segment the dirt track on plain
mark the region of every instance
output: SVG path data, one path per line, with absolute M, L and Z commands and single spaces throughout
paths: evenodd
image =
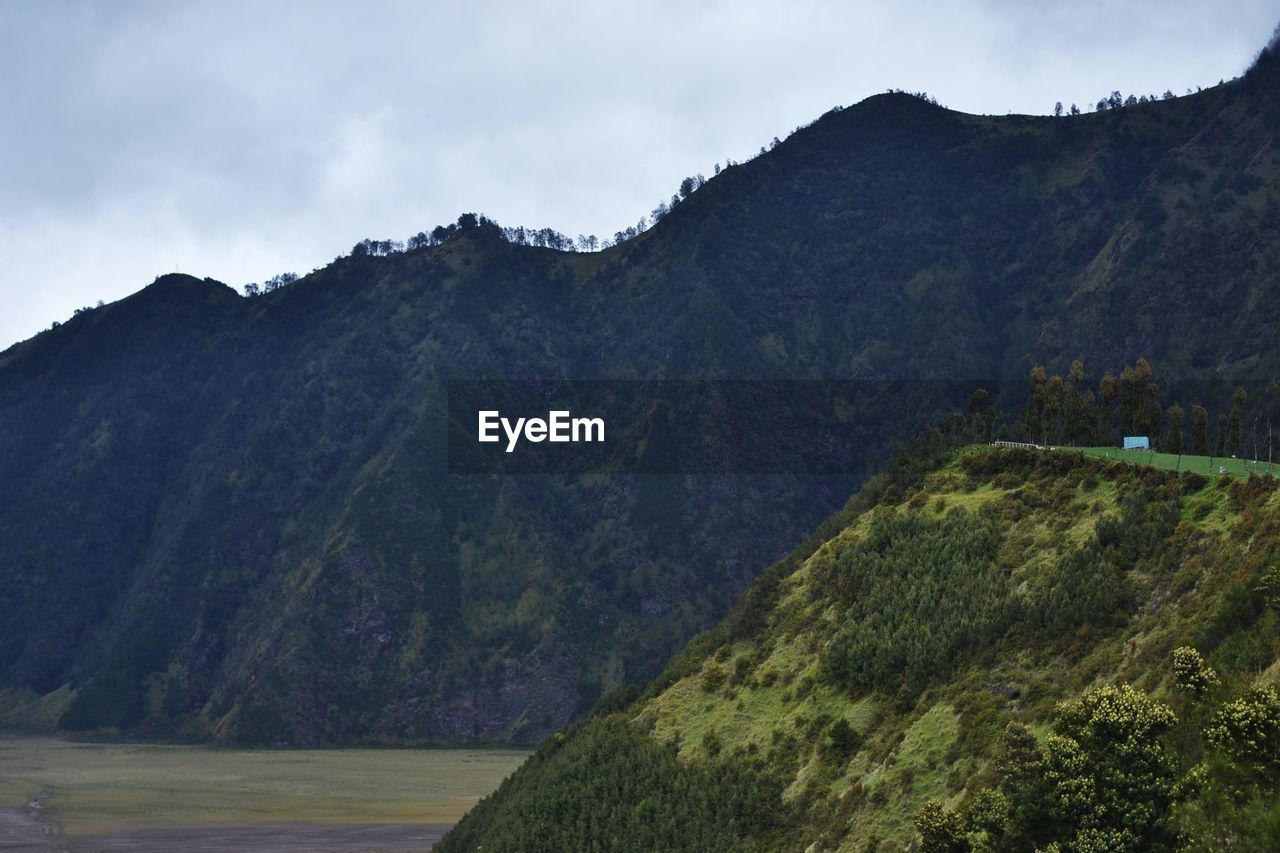
M 34 819 L 29 810 L 25 808 L 0 808 L 0 852 L 57 849 L 49 846 L 52 836 L 47 834 L 48 830 L 46 825 Z

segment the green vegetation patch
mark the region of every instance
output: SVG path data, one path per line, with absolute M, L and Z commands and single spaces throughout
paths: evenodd
M 939 521 L 914 513 L 877 515 L 867 536 L 834 563 L 828 578 L 835 598 L 844 604 L 843 627 L 832 642 L 825 659 L 826 674 L 832 682 L 862 690 L 903 688 L 912 693 L 947 675 L 958 656 L 990 645 L 1011 623 L 1017 610 L 1012 601 L 1008 570 L 995 560 L 1000 541 L 993 523 L 958 509 Z
M 677 850 L 724 851 L 776 848 L 771 838 L 782 817 L 780 781 L 761 767 L 740 761 L 687 762 L 679 760 L 673 746 L 657 743 L 627 719 L 613 714 L 579 730 L 576 737 L 554 736 L 531 760 L 535 772 L 517 775 L 503 783 L 497 793 L 481 802 L 440 844 L 440 851 L 503 850 L 595 850 L 628 851 Z
M 759 580 L 727 623 L 690 644 L 662 679 L 608 707 L 643 743 L 627 749 L 667 750 L 679 772 L 760 773 L 777 792 L 766 824 L 736 824 L 746 843 L 792 849 L 905 851 L 923 839 L 956 844 L 928 849 L 1029 851 L 1042 842 L 1164 844 L 1184 829 L 1205 840 L 1223 825 L 1252 842 L 1265 836 L 1269 807 L 1259 793 L 1272 783 L 1216 764 L 1201 732 L 1222 708 L 1218 742 L 1234 750 L 1245 733 L 1268 726 L 1269 698 L 1248 698 L 1259 674 L 1280 672 L 1280 502 L 1266 479 L 1210 478 L 1088 456 L 983 446 L 952 451 L 926 465 L 899 463 L 892 475 L 869 485 L 818 541 Z M 1123 817 L 1135 830 L 1128 837 L 1111 818 L 1092 820 L 1088 802 L 1054 801 L 1093 785 L 1111 812 L 1134 805 L 1123 790 L 1126 755 L 1151 764 L 1137 786 L 1160 813 Z M 476 810 L 467 839 L 496 839 L 483 828 L 520 798 L 537 797 L 547 811 L 557 808 L 537 780 L 562 760 L 548 750 L 545 765 L 532 763 L 518 774 L 522 788 L 499 791 L 487 811 Z M 1116 725 L 1153 720 L 1162 751 L 1142 752 L 1119 731 L 1102 731 L 1116 702 L 1124 712 Z M 1175 683 L 1170 654 L 1183 645 L 1198 649 L 1213 678 L 1183 662 L 1183 678 L 1204 694 L 1192 699 Z M 1188 801 L 1170 799 L 1184 773 L 1203 759 L 1212 788 Z M 1008 724 L 1022 725 L 1021 772 L 1008 767 Z M 1134 694 L 1100 694 L 1065 715 L 1061 709 L 1104 685 L 1133 684 Z M 1051 784 L 1015 797 L 1018 782 L 1042 784 L 1046 760 L 1059 763 Z M 565 733 L 564 749 L 601 725 L 602 714 Z M 1122 756 L 1089 774 L 1077 755 Z M 1217 801 L 1239 777 L 1247 802 Z M 622 824 L 595 810 L 602 831 Z M 689 814 L 694 835 L 710 831 Z M 1170 725 L 1161 707 L 1172 706 L 1178 721 Z M 627 792 L 633 805 L 653 795 Z

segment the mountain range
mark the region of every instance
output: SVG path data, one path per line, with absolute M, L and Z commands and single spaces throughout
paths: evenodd
M 596 253 L 513 244 L 489 221 L 466 214 L 442 243 L 384 255 L 359 252 L 253 299 L 212 280 L 167 274 L 127 299 L 88 311 L 0 355 L 0 722 L 10 726 L 284 745 L 472 741 L 536 742 L 590 709 L 602 694 L 655 677 L 693 635 L 714 625 L 758 575 L 833 512 L 909 436 L 956 402 L 902 394 L 876 411 L 861 467 L 842 476 L 482 476 L 450 472 L 444 448 L 448 382 L 460 379 L 1022 379 L 1033 365 L 1115 367 L 1143 355 L 1176 380 L 1264 380 L 1280 374 L 1275 287 L 1280 266 L 1280 59 L 1269 49 L 1243 77 L 1192 95 L 1066 117 L 963 115 L 911 94 L 889 93 L 825 115 L 754 160 L 727 168 L 690 194 L 648 231 Z

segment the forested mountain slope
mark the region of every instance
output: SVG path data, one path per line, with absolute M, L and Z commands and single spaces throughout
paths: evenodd
M 444 840 L 443 849 L 774 850 L 1072 850 L 1273 849 L 1280 840 L 1280 698 L 1280 499 L 1274 478 L 1206 478 L 1096 460 L 1071 452 L 948 447 L 965 433 L 927 437 L 870 484 L 816 536 L 757 580 L 725 622 L 692 642 L 662 676 L 641 691 L 608 699 L 592 716 L 546 742 L 495 794 L 480 803 Z
M 1263 380 L 1280 372 L 1274 293 L 1280 261 L 1278 58 L 1267 52 L 1245 77 L 1195 95 L 1069 118 L 966 116 L 905 94 L 882 95 L 825 116 L 757 159 L 725 169 L 643 234 L 600 253 L 576 254 L 512 244 L 471 216 L 447 243 L 384 256 L 348 256 L 286 287 L 248 300 L 216 282 L 167 275 L 128 299 L 83 314 L 0 355 L 0 723 L 301 744 L 473 737 L 535 741 L 589 707 L 601 692 L 653 675 L 692 634 L 714 623 L 757 573 L 841 504 L 859 477 L 494 478 L 448 475 L 443 447 L 444 389 L 449 379 L 764 377 L 790 379 L 992 378 L 1025 376 L 1031 364 L 1121 364 L 1146 354 L 1166 377 Z M 864 473 L 881 463 L 891 443 L 957 403 L 900 394 L 866 442 Z

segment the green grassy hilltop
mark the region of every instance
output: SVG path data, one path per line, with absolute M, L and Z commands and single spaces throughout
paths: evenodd
M 927 850 L 1033 850 L 1057 842 L 1072 850 L 1217 849 L 1264 849 L 1279 840 L 1280 704 L 1250 690 L 1280 681 L 1280 498 L 1274 478 L 1211 478 L 1101 460 L 1085 454 L 970 447 L 955 451 L 918 449 L 870 484 L 811 541 L 760 578 L 724 623 L 691 643 L 662 676 L 638 694 L 617 697 L 584 722 L 557 736 L 445 838 L 444 849 L 723 849 L 906 850 L 922 839 Z M 1257 754 L 1241 757 L 1235 735 L 1257 742 Z

